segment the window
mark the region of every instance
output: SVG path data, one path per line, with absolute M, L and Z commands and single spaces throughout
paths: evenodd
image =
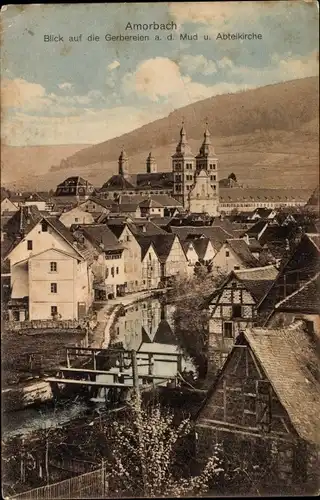
M 151 262 L 152 257 L 150 252 L 149 255 L 149 259 Z
M 233 305 L 232 306 L 232 318 L 240 318 L 242 315 L 242 311 L 241 304 L 235 304 Z
M 33 244 L 32 240 L 27 240 L 27 250 L 32 250 L 33 248 Z
M 46 221 L 42 221 L 41 225 L 42 231 L 43 232 L 47 232 L 48 230 L 48 225 Z
M 240 270 L 240 266 L 234 266 L 234 270 Z
M 53 272 L 57 272 L 57 262 L 50 262 L 50 271 Z
M 116 267 L 116 274 L 119 274 L 119 267 Z
M 51 306 L 51 316 L 54 316 L 58 314 L 58 311 L 57 306 Z
M 231 322 L 224 322 L 223 325 L 223 336 L 226 338 L 233 338 L 233 323 Z
M 226 257 L 229 257 L 230 255 L 229 249 L 228 251 L 227 249 L 225 255 L 226 253 Z
M 105 273 L 105 277 L 108 278 L 109 274 L 109 270 L 110 269 L 106 268 Z
M 79 222 L 79 218 L 76 217 L 75 220 L 75 222 Z
M 57 293 L 57 283 L 51 283 L 50 287 L 51 291 L 51 293 Z
M 111 270 L 111 276 L 114 277 L 114 267 L 112 267 Z

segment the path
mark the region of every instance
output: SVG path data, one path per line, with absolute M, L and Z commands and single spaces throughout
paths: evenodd
M 116 297 L 115 299 L 111 299 L 100 308 L 97 312 L 97 319 L 98 323 L 93 332 L 93 339 L 90 343 L 90 347 L 100 348 L 99 347 L 107 348 L 110 340 L 110 329 L 113 323 L 114 317 L 120 306 L 128 307 L 130 305 L 138 301 L 149 298 L 158 293 L 164 293 L 168 290 L 164 288 L 164 289 L 149 290 L 132 293 L 121 297 Z

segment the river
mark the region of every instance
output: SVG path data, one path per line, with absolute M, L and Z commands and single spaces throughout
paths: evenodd
M 182 353 L 182 371 L 197 373 L 196 368 L 188 355 L 183 351 L 174 332 L 174 322 L 173 317 L 175 306 L 166 303 L 156 298 L 152 298 L 137 303 L 127 307 L 122 315 L 116 321 L 114 327 L 116 334 L 115 342 L 122 342 L 124 349 L 129 350 L 133 349 L 139 352 L 155 353 L 153 372 L 158 377 L 164 376 L 163 382 L 159 377 L 160 385 L 166 385 L 168 377 L 173 377 L 177 375 L 178 363 L 172 361 L 168 363 L 164 361 L 162 354 L 170 355 L 170 359 L 177 361 L 178 355 Z M 6 438 L 16 435 L 24 435 L 37 430 L 60 426 L 76 418 L 87 415 L 89 419 L 97 407 L 101 406 L 101 399 L 99 396 L 93 408 L 92 403 L 81 400 L 76 402 L 64 401 L 57 405 L 43 404 L 36 408 L 28 408 L 6 414 L 3 418 L 2 437 Z M 147 374 L 147 366 L 140 366 L 139 374 Z M 108 376 L 98 375 L 96 381 L 105 381 Z

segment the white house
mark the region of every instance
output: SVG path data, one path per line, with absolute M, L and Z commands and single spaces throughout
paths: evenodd
M 193 240 L 188 240 L 180 242 L 182 245 L 187 258 L 188 264 L 188 275 L 191 276 L 194 274 L 194 270 L 195 266 L 199 259 L 198 260 L 198 255 L 193 244 Z
M 48 218 L 44 218 L 34 224 L 16 244 L 5 258 L 9 260 L 11 271 L 11 304 L 9 304 L 14 319 L 49 319 L 48 307 L 57 306 L 57 303 L 51 303 L 45 298 L 43 308 L 38 303 L 34 306 L 32 301 L 35 296 L 37 303 L 42 294 L 46 295 L 42 284 L 46 283 L 46 279 L 40 279 L 44 264 L 49 251 L 60 251 L 64 257 L 63 270 L 68 264 L 73 271 L 73 286 L 69 274 L 65 285 L 60 285 L 58 292 L 51 292 L 58 295 L 51 298 L 65 297 L 65 293 L 70 293 L 73 304 L 76 298 L 77 305 L 72 305 L 72 314 L 70 307 L 60 312 L 62 319 L 78 319 L 79 310 L 82 315 L 85 307 L 82 303 L 86 303 L 86 311 L 92 300 L 92 283 L 93 277 L 87 263 L 79 250 L 73 237 L 60 221 Z M 54 274 L 58 271 L 48 271 L 63 281 L 62 272 Z M 56 267 L 58 260 L 52 260 L 52 270 Z M 52 279 L 53 291 L 58 283 Z M 41 268 L 40 275 L 34 272 L 37 268 Z M 72 291 L 76 287 L 80 287 L 76 294 Z M 34 276 L 36 283 L 30 283 Z M 30 299 L 30 290 L 33 294 Z
M 59 219 L 67 228 L 69 228 L 74 224 L 91 224 L 95 222 L 93 217 L 92 214 L 83 210 L 79 207 L 75 207 L 70 210 L 62 213 Z
M 141 202 L 139 205 L 141 213 L 141 217 L 149 217 L 147 216 L 153 217 L 151 216 L 158 217 L 164 217 L 164 206 L 160 203 L 150 198 Z
M 248 246 L 245 240 L 237 238 L 227 240 L 216 254 L 212 260 L 213 268 L 213 273 L 220 272 L 225 273 L 229 273 L 234 270 L 238 270 L 256 267 L 260 267 L 260 264 L 250 251 Z
M 1 204 L 1 215 L 3 215 L 7 212 L 14 212 L 18 210 L 18 206 L 13 203 L 8 197 L 6 197 L 2 199 Z
M 149 290 L 158 288 L 161 281 L 161 263 L 153 244 L 150 240 L 146 239 L 142 236 L 136 236 L 136 238 L 141 247 L 142 278 L 142 288 Z

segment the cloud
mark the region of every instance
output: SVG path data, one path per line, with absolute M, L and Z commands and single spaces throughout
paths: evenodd
M 192 55 L 185 55 L 181 57 L 179 65 L 181 68 L 187 70 L 190 74 L 197 73 L 201 73 L 204 75 L 209 75 L 213 74 L 217 72 L 217 67 L 215 62 L 207 59 L 202 55 L 190 56 Z
M 113 71 L 115 69 L 120 66 L 120 62 L 118 61 L 112 61 L 114 62 L 110 63 L 107 67 L 109 71 Z
M 17 108 L 30 107 L 37 100 L 41 99 L 45 97 L 45 89 L 42 85 L 28 82 L 28 81 L 21 79 L 15 79 L 11 80 L 6 78 L 2 80 L 1 91 L 1 99 L 3 107 L 13 108 Z
M 214 26 L 216 30 L 224 28 L 238 21 L 240 17 L 248 20 L 257 18 L 260 13 L 264 13 L 266 11 L 265 2 L 260 4 L 256 2 L 217 2 L 211 3 L 197 2 L 189 3 L 181 2 L 183 3 L 174 2 L 169 4 L 169 12 L 176 22 L 183 23 L 192 23 L 210 25 Z
M 72 90 L 73 88 L 73 84 L 68 82 L 63 83 L 59 84 L 58 85 L 59 89 L 64 90 Z

